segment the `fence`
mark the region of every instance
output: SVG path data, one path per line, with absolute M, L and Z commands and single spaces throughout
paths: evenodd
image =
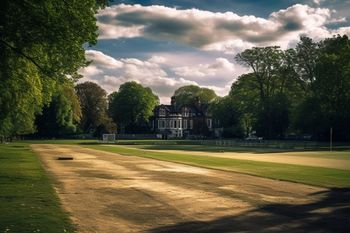
M 329 147 L 329 144 L 324 142 L 306 141 L 302 141 L 280 140 L 204 140 L 199 144 L 203 145 L 207 145 L 225 147 L 251 147 L 264 148 L 287 149 L 293 149 L 297 150 L 300 149 L 307 150 L 316 149 L 320 149 Z

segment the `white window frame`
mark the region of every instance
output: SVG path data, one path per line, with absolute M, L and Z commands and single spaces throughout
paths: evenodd
M 208 128 L 212 128 L 212 119 L 207 119 L 207 124 Z

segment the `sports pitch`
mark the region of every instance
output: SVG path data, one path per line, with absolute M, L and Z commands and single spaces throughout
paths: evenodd
M 349 218 L 350 206 L 350 169 L 344 165 L 349 161 L 350 154 L 346 151 L 330 153 L 325 151 L 303 152 L 280 152 L 266 153 L 266 151 L 251 149 L 243 151 L 234 149 L 223 151 L 219 148 L 197 146 L 153 145 L 104 145 L 83 141 L 52 141 L 48 142 L 27 142 L 33 152 L 33 158 L 39 158 L 40 163 L 44 168 L 62 207 L 54 212 L 66 213 L 70 217 L 71 225 L 65 220 L 65 228 L 70 232 L 76 228 L 78 232 L 148 232 L 152 233 L 169 232 L 293 232 L 348 232 L 350 228 Z M 37 229 L 46 229 L 39 226 L 49 222 L 41 214 L 40 208 L 30 210 L 39 218 L 35 220 Z M 332 162 L 328 164 L 319 163 L 312 167 L 309 163 L 317 160 Z M 72 156 L 74 160 L 56 160 L 61 155 Z M 285 161 L 276 161 L 276 158 L 286 156 Z M 7 225 L 11 225 L 11 219 L 7 219 Z M 7 198 L 4 192 L 0 199 Z M 19 224 L 20 219 L 12 219 Z M 295 156 L 295 162 L 290 162 Z M 10 202 L 6 208 L 11 208 Z M 340 160 L 342 165 L 337 165 Z M 4 147 L 12 145 L 0 145 Z M 44 198 L 53 199 L 49 196 Z

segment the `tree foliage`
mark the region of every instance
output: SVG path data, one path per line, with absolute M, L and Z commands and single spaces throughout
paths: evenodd
M 350 130 L 350 69 L 350 39 L 346 36 L 339 36 L 326 39 L 317 44 L 317 57 L 314 58 L 314 78 L 312 82 L 308 82 L 309 93 L 306 97 L 299 109 L 298 114 L 298 125 L 303 132 L 312 132 L 316 139 L 327 139 L 329 136 L 329 131 L 332 126 L 335 139 L 342 140 L 350 140 L 349 132 Z
M 153 114 L 154 107 L 159 103 L 158 97 L 154 94 L 150 88 L 145 87 L 133 81 L 131 82 L 127 82 L 120 86 L 119 90 L 110 94 L 109 99 L 109 112 L 114 121 L 116 122 L 121 130 L 125 130 L 127 132 L 132 132 L 141 127 L 146 125 Z
M 72 83 L 67 83 L 66 85 L 58 86 L 56 90 L 53 94 L 51 102 L 43 108 L 42 113 L 37 117 L 36 121 L 37 131 L 36 135 L 43 137 L 58 137 L 63 136 L 69 134 L 75 133 L 77 129 L 77 125 L 80 121 L 81 117 L 81 112 L 79 100 L 76 94 Z
M 231 95 L 236 97 L 240 102 L 243 99 L 244 104 L 253 105 L 254 109 L 248 109 L 242 111 L 249 114 L 249 116 L 254 118 L 254 127 L 259 135 L 269 138 L 274 138 L 283 137 L 286 133 L 290 121 L 289 110 L 291 107 L 292 99 L 297 96 L 302 89 L 295 68 L 295 60 L 296 54 L 294 50 L 288 50 L 284 51 L 277 47 L 264 47 L 262 48 L 256 48 L 248 49 L 236 56 L 237 61 L 242 64 L 249 67 L 253 72 L 246 76 L 241 77 L 240 85 L 233 85 L 231 91 Z M 241 109 L 245 107 L 240 104 Z M 248 114 L 241 113 L 246 116 Z M 242 85 L 241 83 L 247 83 Z
M 92 82 L 84 82 L 76 85 L 75 89 L 77 94 L 79 98 L 81 109 L 82 115 L 80 123 L 80 127 L 83 132 L 86 133 L 94 132 L 96 136 L 102 133 L 111 133 L 111 131 L 115 131 L 116 127 L 112 124 L 107 112 L 107 95 L 106 91 L 96 84 Z
M 83 45 L 88 43 L 92 44 L 96 42 L 97 36 L 97 30 L 95 14 L 98 7 L 104 5 L 105 1 L 88 0 L 84 1 L 63 1 L 59 0 L 43 1 L 15 0 L 5 0 L 0 2 L 0 113 L 0 135 L 7 136 L 32 132 L 35 130 L 34 123 L 35 115 L 41 112 L 42 107 L 49 104 L 57 86 L 62 84 L 68 79 L 74 80 L 79 77 L 77 73 L 78 68 L 86 65 Z
M 256 131 L 259 135 L 269 138 L 282 138 L 288 133 L 301 134 L 311 134 L 316 139 L 327 139 L 329 135 L 329 130 L 332 126 L 336 140 L 349 140 L 350 104 L 350 53 L 350 43 L 348 37 L 339 35 L 316 43 L 307 37 L 301 37 L 295 49 L 282 50 L 277 47 L 268 47 L 247 49 L 235 57 L 237 61 L 251 69 L 251 73 L 245 74 L 239 77 L 237 82 L 233 83 L 230 94 L 234 105 L 240 113 L 244 127 L 247 131 Z
M 187 85 L 189 86 L 184 86 L 177 89 L 174 93 L 173 97 L 176 103 L 176 106 L 180 108 L 181 106 L 188 105 L 194 105 L 199 101 L 204 104 L 207 104 L 214 100 L 217 96 L 214 91 L 208 88 L 202 88 L 198 86 L 192 85 Z
M 243 124 L 241 124 L 241 122 L 242 116 L 241 116 L 236 104 L 231 96 L 227 96 L 220 98 L 216 98 L 210 105 L 210 111 L 214 120 L 215 119 L 216 123 L 217 121 L 219 126 L 224 128 L 223 136 L 226 137 L 242 137 L 244 133 Z

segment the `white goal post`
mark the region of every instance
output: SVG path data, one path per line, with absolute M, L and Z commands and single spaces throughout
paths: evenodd
M 104 134 L 102 135 L 103 143 L 115 143 L 116 135 L 114 134 Z

